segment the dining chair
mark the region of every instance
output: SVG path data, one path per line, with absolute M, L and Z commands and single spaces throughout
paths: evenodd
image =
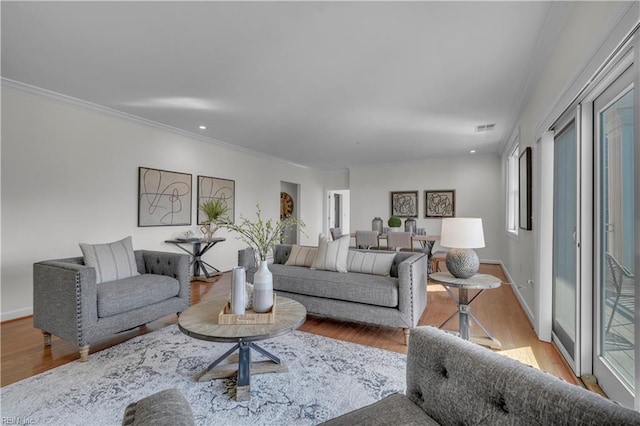
M 356 244 L 356 248 L 361 249 L 378 249 L 379 244 L 378 241 L 378 231 L 358 231 L 357 229 L 355 236 Z
M 387 232 L 387 245 L 390 250 L 398 251 L 403 248 L 410 249 L 410 251 L 413 251 L 412 241 L 411 236 L 411 232 L 399 232 L 396 231 L 392 232 Z
M 332 239 L 332 240 L 336 240 L 342 236 L 343 235 L 342 232 L 341 228 L 337 227 L 335 228 L 330 228 L 330 232 Z

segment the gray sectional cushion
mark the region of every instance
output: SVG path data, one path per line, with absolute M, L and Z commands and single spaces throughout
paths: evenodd
M 387 276 L 383 276 L 351 272 L 347 274 L 315 270 L 304 267 L 270 264 L 269 268 L 278 279 L 274 279 L 274 289 L 289 292 L 324 298 L 336 299 L 385 307 L 398 307 L 398 279 Z
M 421 409 L 402 394 L 392 394 L 377 402 L 328 421 L 321 424 L 324 426 L 351 426 L 356 425 L 379 426 L 395 425 L 418 426 L 435 426 L 439 425 Z
M 168 389 L 147 397 L 131 404 L 126 407 L 122 425 L 125 426 L 190 426 L 194 425 L 193 414 L 189 403 L 177 389 Z
M 107 282 L 101 284 L 97 286 L 98 317 L 106 317 L 129 311 L 178 296 L 180 285 L 177 279 L 162 275 L 150 274 L 145 274 L 115 281 Z
M 94 245 L 82 243 L 79 244 L 84 257 L 84 264 L 96 269 L 96 283 L 107 282 L 139 275 L 138 268 L 132 245 L 131 237 L 129 236 L 121 240 L 106 244 L 94 244 Z

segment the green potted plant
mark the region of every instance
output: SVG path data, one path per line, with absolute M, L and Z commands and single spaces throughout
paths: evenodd
M 238 238 L 248 244 L 255 251 L 257 260 L 259 260 L 259 267 L 254 275 L 253 290 L 253 311 L 258 312 L 268 312 L 273 304 L 273 282 L 272 275 L 267 266 L 267 257 L 275 245 L 279 242 L 295 224 L 302 228 L 306 225 L 300 220 L 292 217 L 277 221 L 271 219 L 263 220 L 260 205 L 256 205 L 257 211 L 257 220 L 253 221 L 241 214 L 238 223 L 225 222 L 218 225 L 222 228 L 237 232 L 239 234 Z
M 218 198 L 207 200 L 201 203 L 199 207 L 202 212 L 207 216 L 207 221 L 203 223 L 200 229 L 205 234 L 205 238 L 211 238 L 217 229 L 219 224 L 225 222 L 229 221 L 226 215 L 229 209 L 224 199 Z
M 388 220 L 388 224 L 390 231 L 396 231 L 401 227 L 402 223 L 401 219 L 399 217 L 395 216 L 391 216 Z

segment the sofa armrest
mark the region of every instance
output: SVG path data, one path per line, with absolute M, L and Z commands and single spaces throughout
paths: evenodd
M 73 263 L 63 259 L 38 262 L 33 265 L 33 319 L 34 327 L 73 342 L 80 346 L 87 344 L 84 333 L 84 327 L 90 327 L 97 322 L 97 295 L 96 272 L 94 268 L 78 263 Z
M 179 298 L 186 298 L 189 302 L 191 289 L 190 282 L 190 275 L 189 271 L 190 261 L 190 255 L 184 254 L 158 251 L 140 250 L 144 261 L 145 269 L 145 273 L 168 276 L 177 279 L 180 285 Z
M 238 251 L 238 266 L 244 267 L 246 271 L 248 271 L 257 267 L 256 262 L 256 258 L 254 249 L 250 247 L 246 248 Z
M 418 323 L 427 304 L 427 294 L 426 290 L 428 263 L 428 256 L 423 253 L 417 253 L 398 263 L 398 286 L 399 310 L 407 322 L 408 328 L 415 327 Z

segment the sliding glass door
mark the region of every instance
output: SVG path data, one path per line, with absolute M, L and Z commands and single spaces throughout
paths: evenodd
M 556 135 L 554 142 L 554 183 L 553 214 L 554 219 L 553 238 L 553 271 L 552 292 L 553 296 L 552 317 L 552 332 L 555 340 L 572 366 L 576 370 L 577 351 L 576 340 L 577 333 L 578 263 L 577 239 L 578 221 L 578 172 L 576 122 L 574 117 Z
M 635 163 L 634 108 L 633 67 L 629 67 L 597 97 L 593 105 L 594 117 L 594 138 L 596 149 L 596 228 L 595 253 L 596 280 L 594 292 L 596 297 L 595 340 L 593 359 L 594 363 L 594 373 L 605 391 L 611 398 L 632 407 L 637 362 L 635 356 L 635 294 L 637 290 L 634 263 L 635 240 L 634 235 L 634 203 L 638 188 L 634 184 Z

